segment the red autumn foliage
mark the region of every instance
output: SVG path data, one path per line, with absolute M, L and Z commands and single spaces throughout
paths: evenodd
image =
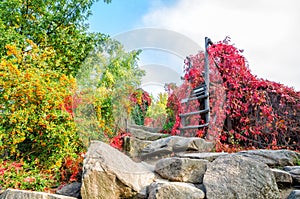
M 151 98 L 149 94 L 145 91 L 142 89 L 138 89 L 134 91 L 130 96 L 130 101 L 132 102 L 133 106 L 136 105 L 138 105 L 140 108 L 142 112 L 146 112 L 148 107 L 151 105 Z
M 62 106 L 61 104 L 61 108 L 68 112 L 73 118 L 74 116 L 74 112 L 72 111 L 78 107 L 78 106 L 82 101 L 82 99 L 76 94 L 72 96 L 71 95 L 66 97 L 64 100 Z
M 65 157 L 61 170 L 61 181 L 67 183 L 79 181 L 79 182 L 81 181 L 82 165 L 84 157 L 84 153 L 80 153 L 76 158 L 68 156 L 69 157 Z
M 202 129 L 191 136 L 206 136 L 207 139 L 214 139 L 218 146 L 219 150 L 233 151 L 238 148 L 266 148 L 275 149 L 284 148 L 296 150 L 300 150 L 300 116 L 299 112 L 300 94 L 293 89 L 278 83 L 258 78 L 251 73 L 246 60 L 242 55 L 242 51 L 230 44 L 229 38 L 226 38 L 223 42 L 219 42 L 209 47 L 208 51 L 210 58 L 210 100 L 211 118 L 209 128 L 205 130 L 205 134 Z M 201 52 L 194 56 L 190 56 L 186 61 L 185 76 L 185 83 L 178 89 L 185 93 L 189 94 L 189 90 L 196 87 L 205 81 L 202 72 L 204 69 L 204 53 Z M 184 98 L 182 93 L 178 94 L 174 90 L 169 97 L 168 107 L 174 110 L 174 118 L 176 118 L 171 134 L 177 131 L 180 126 L 180 119 L 178 115 L 186 110 L 190 112 L 194 109 L 195 104 L 183 108 L 179 101 Z
M 120 132 L 117 136 L 113 137 L 110 142 L 110 146 L 111 146 L 117 149 L 121 150 L 123 149 L 124 137 L 129 136 L 130 136 L 130 133 L 126 133 Z
M 134 92 L 133 91 L 129 97 L 131 104 L 131 108 L 132 106 L 133 110 L 131 110 L 131 116 L 136 125 L 144 125 L 144 122 L 148 108 L 151 104 L 151 98 L 149 94 L 145 91 L 142 89 L 136 89 Z

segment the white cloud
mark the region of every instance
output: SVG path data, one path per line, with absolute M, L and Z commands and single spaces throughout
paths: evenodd
M 300 1 L 296 0 L 254 0 L 250 1 L 234 0 L 178 0 L 175 4 L 166 6 L 162 1 L 156 1 L 152 8 L 143 18 L 143 26 L 165 28 L 185 34 L 203 46 L 205 36 L 209 36 L 214 41 L 223 40 L 228 34 L 237 47 L 245 50 L 244 54 L 249 63 L 252 72 L 259 77 L 282 83 L 300 90 L 300 61 L 299 57 L 300 49 L 300 14 L 299 10 L 300 6 Z

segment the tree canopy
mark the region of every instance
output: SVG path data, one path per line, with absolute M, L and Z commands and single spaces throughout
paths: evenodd
M 93 107 L 95 117 L 87 119 L 88 125 L 98 126 L 94 132 L 97 139 L 105 138 L 107 142 L 117 134 L 124 116 L 130 112 L 130 103 L 128 97 L 131 91 L 138 87 L 143 73 L 137 66 L 137 62 L 139 51 L 125 52 L 121 44 L 100 33 L 88 33 L 87 17 L 91 14 L 91 6 L 97 0 L 1 0 L 0 5 L 0 172 L 0 184 L 6 188 L 31 189 L 40 191 L 50 187 L 54 187 L 61 182 L 75 182 L 79 176 L 84 149 L 84 140 L 82 132 L 87 133 L 91 137 L 90 131 L 80 128 L 74 120 L 79 117 L 74 112 L 74 104 L 82 102 L 83 106 Z M 104 0 L 106 4 L 111 0 Z
M 94 46 L 100 43 L 108 37 L 100 33 L 87 33 L 88 25 L 86 21 L 91 13 L 91 7 L 95 0 L 37 0 L 5 0 L 0 2 L 0 56 L 5 55 L 5 45 L 15 43 L 23 52 L 31 49 L 25 41 L 29 39 L 35 43 L 40 49 L 51 48 L 56 52 L 56 55 L 48 62 L 52 69 L 59 70 L 66 74 L 76 75 L 80 64 L 88 55 Z M 104 0 L 108 4 L 111 0 Z

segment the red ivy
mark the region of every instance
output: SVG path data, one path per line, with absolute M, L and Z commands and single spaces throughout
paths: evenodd
M 227 37 L 224 41 L 212 45 L 208 50 L 210 57 L 210 95 L 211 121 L 206 133 L 200 131 L 195 134 L 201 137 L 205 134 L 208 139 L 214 139 L 217 143 L 226 145 L 227 149 L 231 147 L 240 148 L 286 148 L 300 150 L 300 117 L 299 113 L 300 105 L 300 93 L 291 88 L 285 86 L 281 84 L 258 78 L 251 74 L 247 61 L 242 55 L 242 51 L 230 44 L 230 38 Z M 171 133 L 173 133 L 180 127 L 178 114 L 193 110 L 197 104 L 189 104 L 186 108 L 179 103 L 185 94 L 188 95 L 190 91 L 187 87 L 195 88 L 205 81 L 202 72 L 204 70 L 204 53 L 201 52 L 194 56 L 190 56 L 185 62 L 185 82 L 179 89 L 182 93 L 176 93 L 176 90 L 169 96 L 168 107 L 174 110 L 176 121 Z

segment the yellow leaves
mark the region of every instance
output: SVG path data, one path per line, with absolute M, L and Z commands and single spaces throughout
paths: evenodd
M 7 55 L 9 56 L 13 56 L 17 58 L 17 59 L 19 63 L 22 58 L 22 53 L 20 49 L 18 49 L 15 45 L 11 45 L 9 44 L 4 47 L 7 49 Z
M 25 137 L 21 137 L 19 140 L 20 143 L 24 141 L 26 138 Z
M 8 100 L 9 97 L 6 95 L 5 95 L 2 97 L 6 100 Z
M 110 84 L 110 86 L 115 83 L 114 77 L 112 73 L 108 71 L 107 70 L 105 74 L 106 76 L 106 80 L 109 86 Z
M 13 136 L 12 144 L 15 145 L 19 143 L 21 143 L 26 139 L 25 134 L 24 132 L 17 130 L 15 131 L 14 131 L 11 133 Z
M 12 146 L 10 150 L 12 151 L 9 151 L 13 154 L 16 153 L 16 146 Z
M 36 96 L 37 96 L 39 100 L 43 100 L 45 95 L 45 91 L 43 90 L 36 90 Z
M 76 79 L 72 77 L 70 77 L 69 80 L 70 85 L 73 87 L 77 86 L 75 85 L 76 83 Z
M 67 79 L 66 75 L 64 74 L 62 74 L 60 78 L 60 81 L 66 81 Z
M 27 81 L 31 79 L 32 75 L 30 72 L 26 71 L 25 76 L 24 77 Z
M 137 104 L 142 105 L 142 97 L 137 97 Z
M 7 50 L 7 54 L 8 56 L 12 55 L 17 56 L 18 51 L 15 45 L 6 45 L 5 47 Z
M 26 39 L 26 41 L 32 48 L 33 49 L 37 49 L 38 47 L 32 40 L 28 39 Z
M 105 127 L 105 120 L 101 119 L 99 123 L 99 128 L 101 128 Z
M 62 164 L 61 160 L 57 160 L 59 161 L 56 161 L 55 166 L 58 168 L 60 168 Z
M 96 92 L 97 90 L 97 98 L 101 100 L 106 98 L 111 94 L 110 89 L 107 88 L 103 86 L 102 86 L 98 88 L 97 88 Z
M 10 109 L 12 113 L 13 112 L 15 111 L 15 107 L 13 106 L 12 105 Z
M 51 87 L 47 87 L 47 90 L 50 92 L 54 91 L 53 90 L 53 88 Z M 50 100 L 49 103 L 51 102 Z
M 66 96 L 72 96 L 72 92 L 76 85 L 76 79 L 50 68 L 56 60 L 52 60 L 56 53 L 53 49 L 47 48 L 40 50 L 38 46 L 28 39 L 24 46 L 25 51 L 23 52 L 15 46 L 11 45 L 6 46 L 8 56 L 2 56 L 0 60 L 0 107 L 2 111 L 0 122 L 0 155 L 5 150 L 9 152 L 12 157 L 16 157 L 20 154 L 20 158 L 28 157 L 33 154 L 43 162 L 49 168 L 51 164 L 57 169 L 62 165 L 60 157 L 67 153 L 73 153 L 81 147 L 77 137 L 75 124 L 72 117 L 66 112 L 61 110 Z M 50 154 L 55 154 L 48 160 L 47 158 Z M 20 60 L 15 59 L 20 57 Z
M 11 124 L 16 124 L 17 122 L 18 121 L 14 118 L 11 118 L 10 121 Z
M 16 75 L 19 76 L 21 72 L 20 71 L 17 67 L 17 66 L 10 63 L 7 64 L 10 74 L 11 72 L 12 75 Z
M 64 74 L 62 74 L 59 79 L 61 86 L 66 86 L 64 85 L 70 84 L 70 79 Z

